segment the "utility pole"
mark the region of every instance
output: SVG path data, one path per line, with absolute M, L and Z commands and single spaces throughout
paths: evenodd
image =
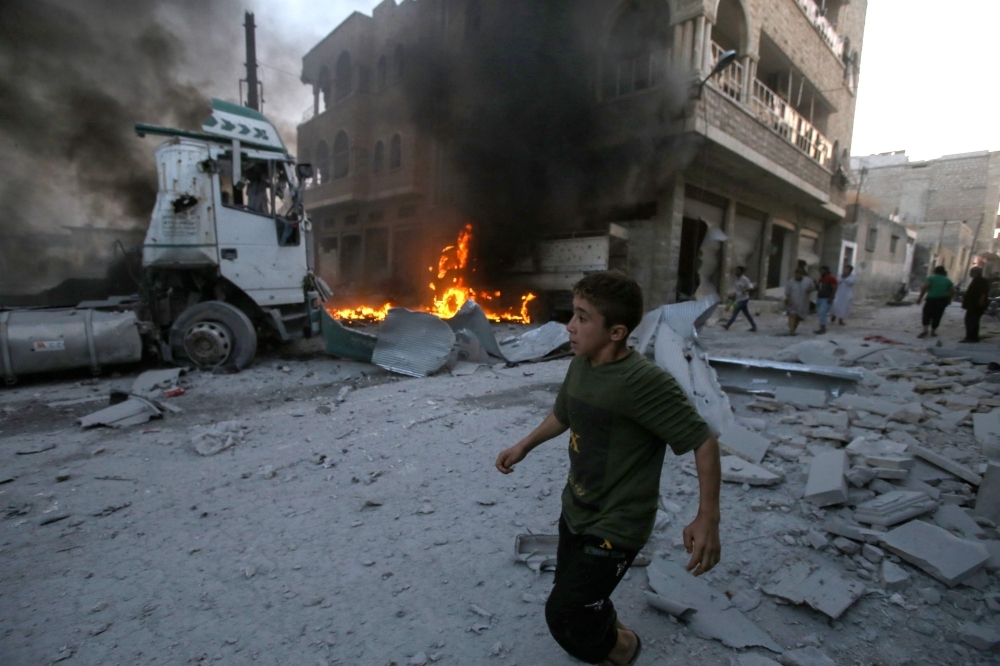
M 254 14 L 250 12 L 245 12 L 245 23 L 246 57 L 247 87 L 248 85 L 246 106 L 257 111 L 261 111 L 261 100 L 258 95 L 258 89 L 259 83 L 257 73 L 257 67 L 255 43 L 255 31 Z

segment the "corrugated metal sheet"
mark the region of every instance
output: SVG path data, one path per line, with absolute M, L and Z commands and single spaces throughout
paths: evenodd
M 526 333 L 513 340 L 504 343 L 499 347 L 508 361 L 514 363 L 540 358 L 561 347 L 569 342 L 569 335 L 564 324 L 557 322 L 549 322 L 544 325 Z
M 455 334 L 447 323 L 436 316 L 428 313 L 410 311 L 404 308 L 391 308 L 381 327 L 372 357 L 372 363 L 394 372 L 415 377 L 424 377 L 440 369 L 445 363 L 456 341 Z
M 445 321 L 456 333 L 464 328 L 477 338 L 482 349 L 487 353 L 500 359 L 507 360 L 500 348 L 488 319 L 480 306 L 471 299 L 465 302 L 455 316 Z

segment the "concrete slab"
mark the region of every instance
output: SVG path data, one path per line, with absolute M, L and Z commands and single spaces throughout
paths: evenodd
M 869 501 L 859 505 L 855 511 L 854 518 L 857 522 L 888 527 L 932 511 L 937 508 L 938 504 L 922 493 L 914 491 L 896 490 L 881 495 Z
M 943 505 L 933 514 L 932 518 L 937 525 L 964 538 L 971 539 L 980 539 L 985 537 L 985 531 L 961 507 L 954 505 Z
M 904 470 L 909 470 L 913 468 L 915 464 L 915 459 L 910 456 L 884 454 L 880 455 L 875 455 L 865 456 L 866 463 L 871 467 L 888 468 Z
M 757 465 L 763 460 L 771 444 L 770 440 L 733 421 L 731 421 L 719 437 L 720 446 L 724 451 Z
M 851 484 L 858 488 L 864 487 L 875 478 L 875 472 L 871 467 L 863 466 L 854 466 L 846 473 L 846 477 Z
M 901 567 L 888 560 L 883 560 L 881 563 L 880 575 L 882 588 L 888 591 L 898 591 L 905 588 L 909 583 L 910 579 L 910 575 Z
M 856 541 L 871 544 L 877 544 L 884 533 L 857 525 L 846 523 L 842 521 L 830 519 L 824 525 L 824 530 L 829 533 L 855 540 Z
M 834 661 L 819 649 L 812 646 L 789 651 L 779 657 L 779 662 L 784 666 L 837 666 L 835 661 Z
M 944 395 L 944 406 L 951 410 L 971 410 L 975 409 L 979 406 L 977 398 L 969 396 L 948 393 Z
M 861 582 L 845 578 L 835 571 L 825 567 L 815 567 L 806 562 L 799 561 L 778 570 L 771 579 L 762 589 L 766 594 L 779 597 L 796 604 L 806 604 L 833 619 L 837 619 L 856 601 L 865 593 L 866 587 Z
M 900 469 L 879 467 L 872 468 L 877 478 L 888 480 L 902 480 L 906 479 L 908 475 L 908 471 L 904 469 Z
M 932 499 L 936 501 L 940 499 L 941 492 L 936 488 L 928 484 L 911 474 L 900 485 L 902 489 L 924 492 Z
M 1000 408 L 997 408 L 988 413 L 977 413 L 973 415 L 973 425 L 974 435 L 977 441 L 983 448 L 984 455 L 993 460 L 1000 460 Z
M 894 553 L 904 560 L 920 568 L 946 585 L 953 587 L 974 575 L 989 560 L 989 553 L 984 545 L 957 537 L 937 526 L 921 521 L 912 521 L 887 532 L 879 542 L 882 547 Z
M 907 450 L 914 455 L 970 483 L 977 486 L 981 483 L 982 478 L 966 467 L 950 459 L 936 453 L 922 446 L 910 444 Z
M 775 389 L 774 397 L 776 401 L 804 408 L 821 408 L 826 406 L 827 398 L 827 393 L 823 390 L 784 386 L 780 386 Z
M 804 496 L 805 500 L 821 507 L 846 502 L 848 494 L 847 482 L 845 475 L 849 466 L 848 455 L 842 450 L 833 450 L 816 455 L 811 465 Z
M 962 640 L 976 649 L 982 651 L 991 651 L 1000 645 L 1000 629 L 996 626 L 989 626 L 971 623 L 965 623 L 960 626 L 957 631 L 958 635 Z
M 987 518 L 995 523 L 1000 523 L 1000 463 L 990 461 L 984 474 L 977 493 L 974 512 L 978 515 Z
M 693 608 L 697 611 L 680 618 L 696 636 L 718 640 L 728 647 L 741 648 L 756 646 L 763 647 L 777 653 L 783 652 L 782 648 L 767 634 L 732 605 L 724 592 L 713 588 L 702 578 L 695 578 L 678 563 L 655 557 L 647 569 L 649 584 L 656 594 L 647 592 L 647 602 L 654 607 L 661 608 L 660 598 L 668 600 L 672 608 L 676 606 Z
M 890 421 L 915 424 L 920 422 L 924 418 L 925 414 L 923 407 L 918 401 L 900 406 L 891 414 L 888 417 Z
M 872 440 L 867 437 L 857 437 L 850 442 L 845 449 L 853 455 L 869 456 L 892 455 L 899 455 L 905 453 L 907 449 L 907 444 L 883 439 Z
M 754 486 L 768 486 L 780 483 L 784 477 L 759 466 L 755 465 L 735 456 L 722 456 L 721 460 L 722 466 L 722 480 L 735 483 L 744 483 Z
M 730 666 L 780 666 L 779 662 L 773 660 L 765 656 L 752 653 L 747 653 L 730 657 Z
M 993 573 L 1000 570 L 1000 541 L 996 540 L 988 540 L 980 542 L 986 547 L 989 554 L 989 558 L 984 566 L 984 570 Z
M 869 397 L 865 397 L 854 394 L 845 394 L 834 400 L 833 405 L 843 409 L 849 409 L 877 414 L 884 416 L 889 416 L 900 410 L 901 405 L 887 400 Z
M 833 412 L 819 411 L 812 414 L 813 417 L 818 425 L 833 428 L 837 430 L 844 431 L 850 426 L 849 414 L 845 411 Z
M 826 427 L 818 427 L 809 430 L 807 434 L 810 437 L 817 439 L 831 440 L 840 444 L 845 444 L 852 441 L 852 436 L 847 431 Z

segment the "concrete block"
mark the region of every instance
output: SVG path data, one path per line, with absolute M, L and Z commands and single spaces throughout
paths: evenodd
M 988 413 L 977 413 L 973 415 L 973 425 L 974 435 L 977 441 L 983 448 L 984 455 L 993 460 L 1000 460 L 1000 407 Z
M 836 662 L 829 657 L 817 648 L 811 646 L 788 651 L 778 657 L 779 662 L 784 666 L 836 666 Z
M 850 442 L 846 448 L 851 454 L 865 456 L 895 455 L 904 454 L 907 450 L 907 443 L 898 442 L 886 440 L 872 440 L 866 437 L 857 437 Z
M 811 465 L 804 496 L 805 500 L 821 507 L 846 502 L 848 495 L 847 483 L 845 475 L 848 469 L 848 455 L 842 450 L 833 450 L 816 455 Z
M 982 478 L 971 470 L 950 459 L 936 453 L 924 447 L 910 444 L 907 450 L 914 455 L 970 483 L 974 485 L 980 485 Z
M 902 480 L 906 479 L 908 475 L 908 471 L 904 469 L 885 468 L 879 467 L 874 467 L 873 470 L 877 478 L 887 480 Z
M 848 429 L 850 425 L 849 415 L 846 411 L 832 412 L 819 411 L 812 414 L 817 424 L 818 425 L 833 428 L 837 430 L 844 431 Z
M 996 540 L 986 540 L 981 542 L 986 547 L 989 554 L 989 558 L 983 568 L 988 572 L 993 573 L 1000 570 L 1000 541 Z
M 903 489 L 923 492 L 936 501 L 940 499 L 940 491 L 936 488 L 926 483 L 922 480 L 916 477 L 911 473 L 900 485 Z
M 979 405 L 978 398 L 962 395 L 958 395 L 949 393 L 944 395 L 944 406 L 950 410 L 971 410 L 976 409 Z
M 912 521 L 887 532 L 880 541 L 881 546 L 921 569 L 948 586 L 953 587 L 974 575 L 989 560 L 989 553 L 984 545 L 957 537 L 941 528 L 922 521 Z
M 758 466 L 766 454 L 772 441 L 738 424 L 734 421 L 726 427 L 724 431 L 719 437 L 720 446 L 725 452 L 739 457 Z
M 879 564 L 885 556 L 885 554 L 883 550 L 873 545 L 865 544 L 862 547 L 861 554 L 864 559 L 874 564 Z
M 823 533 L 815 530 L 811 530 L 806 533 L 804 538 L 809 545 L 816 550 L 820 550 L 829 546 L 829 541 Z
M 828 520 L 824 525 L 824 530 L 829 533 L 845 537 L 860 542 L 872 544 L 877 544 L 884 533 L 857 525 L 848 524 L 842 521 L 832 520 Z
M 945 432 L 953 432 L 955 427 L 970 415 L 970 410 L 964 409 L 965 410 L 947 411 L 939 415 L 939 420 L 949 427 L 943 428 L 939 427 L 939 429 Z
M 972 623 L 965 623 L 960 626 L 957 632 L 959 637 L 966 643 L 978 650 L 985 651 L 991 651 L 1000 645 L 1000 628 L 993 626 L 988 626 Z
M 991 519 L 995 523 L 1000 522 L 1000 463 L 991 462 L 986 467 L 986 472 L 983 476 L 983 481 L 979 485 L 979 490 L 976 494 L 976 515 Z
M 850 483 L 856 487 L 860 488 L 865 486 L 875 478 L 875 471 L 870 467 L 864 466 L 866 467 L 854 466 L 846 473 L 846 477 Z
M 858 552 L 860 548 L 859 544 L 844 537 L 838 537 L 833 540 L 833 545 L 840 551 L 848 555 L 853 555 Z
M 885 454 L 877 455 L 865 456 L 865 460 L 868 465 L 872 467 L 900 469 L 903 470 L 909 470 L 913 468 L 915 464 L 914 458 L 910 456 Z
M 796 604 L 804 603 L 834 619 L 838 618 L 856 601 L 865 593 L 866 588 L 861 582 L 846 579 L 834 570 L 823 567 L 814 567 L 808 563 L 799 561 L 779 569 L 768 583 L 761 589 L 767 594 L 782 598 Z
M 922 493 L 914 491 L 894 490 L 873 499 L 858 506 L 853 517 L 857 522 L 874 525 L 891 526 L 932 511 L 937 508 L 938 504 Z
M 836 399 L 832 404 L 841 409 L 867 412 L 884 416 L 888 416 L 899 410 L 901 405 L 897 403 L 882 399 L 869 397 L 865 397 L 854 394 L 844 394 Z
M 924 410 L 922 406 L 918 401 L 910 404 L 900 406 L 896 411 L 889 415 L 888 420 L 903 423 L 908 423 L 915 424 L 920 422 L 924 416 Z
M 827 394 L 825 390 L 801 388 L 796 387 L 778 386 L 775 390 L 775 400 L 798 407 L 809 408 L 821 408 L 826 406 Z
M 847 431 L 834 429 L 827 427 L 818 427 L 809 430 L 806 434 L 811 438 L 829 440 L 841 444 L 845 444 L 852 441 L 852 437 Z
M 964 538 L 971 539 L 980 539 L 985 537 L 985 531 L 961 508 L 954 505 L 943 505 L 933 514 L 932 518 L 937 525 Z
M 722 469 L 722 481 L 744 484 L 745 483 L 754 486 L 765 486 L 774 485 L 783 481 L 783 476 L 774 473 L 766 469 L 748 462 L 735 456 L 730 455 L 721 457 Z
M 974 588 L 978 590 L 983 591 L 990 587 L 992 581 L 989 575 L 985 570 L 985 564 L 984 567 L 968 578 L 961 583 L 962 585 Z
M 898 591 L 905 588 L 909 584 L 910 574 L 901 567 L 888 560 L 881 561 L 881 569 L 880 571 L 883 589 L 890 591 Z

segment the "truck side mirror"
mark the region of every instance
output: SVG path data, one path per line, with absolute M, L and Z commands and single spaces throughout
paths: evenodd
M 313 176 L 313 168 L 311 164 L 306 163 L 296 164 L 296 174 L 300 181 L 308 179 Z

